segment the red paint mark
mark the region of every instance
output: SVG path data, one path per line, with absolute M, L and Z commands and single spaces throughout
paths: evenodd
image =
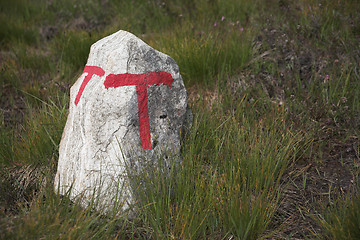
M 104 85 L 106 89 L 111 87 L 132 86 L 136 86 L 138 101 L 139 118 L 140 136 L 141 142 L 143 149 L 152 149 L 151 141 L 149 120 L 148 107 L 147 91 L 147 87 L 151 85 L 157 85 L 162 84 L 167 85 L 170 89 L 174 79 L 172 77 L 170 73 L 164 72 L 149 72 L 151 73 L 137 74 L 131 74 L 127 73 L 123 74 L 109 74 L 106 78 Z
M 106 73 L 105 72 L 101 67 L 93 66 L 85 66 L 83 73 L 89 73 L 85 77 L 81 85 L 78 93 L 75 99 L 75 105 L 77 105 L 80 99 L 85 87 L 91 79 L 94 74 L 95 74 L 101 77 L 102 76 Z

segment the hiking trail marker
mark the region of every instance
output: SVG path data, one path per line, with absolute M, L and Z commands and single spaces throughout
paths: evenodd
M 148 103 L 147 90 L 148 86 L 153 85 L 157 85 L 162 84 L 167 86 L 170 88 L 173 81 L 171 74 L 166 72 L 149 72 L 151 73 L 137 74 L 131 74 L 127 73 L 123 74 L 109 74 L 104 82 L 104 85 L 106 89 L 111 87 L 115 88 L 125 86 L 136 86 L 136 88 L 138 99 L 139 123 L 141 144 L 143 149 L 152 149 L 150 130 L 148 107 Z M 85 66 L 83 73 L 88 73 L 88 75 L 84 78 L 74 102 L 76 106 L 77 105 L 86 86 L 89 82 L 93 75 L 103 76 L 105 73 L 103 69 L 99 67 L 95 66 Z
M 134 210 L 134 205 L 137 201 L 137 192 L 144 184 L 132 182 L 136 179 L 141 182 L 145 172 L 158 171 L 159 159 L 163 159 L 164 170 L 168 171 L 180 159 L 181 133 L 191 126 L 192 112 L 187 106 L 187 93 L 177 64 L 172 58 L 154 49 L 132 34 L 124 31 L 119 31 L 94 43 L 91 47 L 87 63 L 81 75 L 70 89 L 70 101 L 68 118 L 63 133 L 59 148 L 59 159 L 54 183 L 56 191 L 63 195 L 67 195 L 73 200 L 80 199 L 80 203 L 86 207 L 96 201 L 96 209 L 111 212 L 115 204 L 122 210 Z
M 139 123 L 141 144 L 143 149 L 152 149 L 151 141 L 149 120 L 148 105 L 147 88 L 151 85 L 156 85 L 163 84 L 171 88 L 172 81 L 174 80 L 170 74 L 166 72 L 150 72 L 152 73 L 136 74 L 127 74 L 129 73 L 121 74 L 109 74 L 106 78 L 104 85 L 106 89 L 111 87 L 115 88 L 125 86 L 136 86 L 137 95 L 138 99 Z

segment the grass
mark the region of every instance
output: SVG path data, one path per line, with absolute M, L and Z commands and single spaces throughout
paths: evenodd
M 323 225 L 326 230 L 327 234 L 325 236 L 326 239 L 355 239 L 359 238 L 360 234 L 359 209 L 360 205 L 359 197 L 349 197 L 349 196 L 345 199 L 338 199 L 334 203 L 329 209 L 324 209 L 324 213 L 319 219 L 321 225 Z
M 188 79 L 189 84 L 194 84 L 213 85 L 216 83 L 211 79 L 218 78 L 220 79 L 225 78 L 224 73 L 229 74 L 236 72 L 247 64 L 250 58 L 251 54 L 250 40 L 249 33 L 241 31 L 241 25 L 225 20 L 218 23 L 216 27 L 205 32 L 201 31 L 197 32 L 187 29 L 182 29 L 172 32 L 168 35 L 159 38 L 158 42 L 154 42 L 153 46 L 158 46 L 158 49 L 173 57 L 182 68 L 181 69 L 184 79 Z
M 358 180 L 359 172 L 360 87 L 359 80 L 359 1 L 322 1 L 318 0 L 288 1 L 178 1 L 89 1 L 27 1 L 17 0 L 0 2 L 0 73 L 1 95 L 0 164 L 0 238 L 17 239 L 81 239 L 85 238 L 102 239 L 281 239 L 293 238 L 357 239 L 359 234 L 358 216 L 359 212 Z M 115 208 L 107 215 L 90 208 L 85 209 L 77 202 L 71 202 L 67 196 L 60 197 L 52 189 L 58 156 L 58 148 L 67 115 L 69 89 L 85 65 L 91 44 L 120 29 L 130 31 L 155 48 L 173 57 L 178 64 L 190 97 L 190 105 L 194 114 L 193 126 L 185 137 L 182 147 L 182 163 L 174 167 L 170 175 L 164 174 L 160 164 L 132 181 L 146 183 L 137 189 L 139 214 L 129 219 Z
M 7 225 L 10 231 L 6 231 L 2 237 L 13 239 L 35 239 L 44 238 L 49 239 L 64 238 L 77 239 L 86 237 L 100 239 L 114 239 L 118 237 L 114 230 L 118 224 L 122 219 L 118 217 L 107 218 L 97 213 L 91 212 L 91 209 L 82 209 L 78 203 L 71 203 L 68 197 L 60 197 L 53 192 L 52 186 L 47 186 L 48 189 L 38 194 L 37 200 L 30 203 L 30 210 L 26 213 L 20 213 L 24 216 L 19 219 L 1 219 L 5 222 L 3 226 Z
M 254 239 L 265 231 L 276 209 L 273 205 L 277 203 L 280 192 L 280 179 L 288 165 L 296 155 L 301 147 L 299 136 L 294 136 L 291 130 L 285 128 L 279 118 L 273 122 L 260 121 L 254 120 L 250 114 L 245 117 L 240 109 L 236 113 L 225 115 L 219 110 L 210 111 L 204 110 L 199 112 L 200 116 L 194 119 L 193 129 L 189 134 L 183 152 L 183 164 L 173 171 L 177 173 L 173 178 L 165 179 L 157 173 L 162 171 L 149 172 L 148 180 L 155 177 L 156 181 L 144 180 L 149 183 L 153 182 L 153 186 L 147 186 L 146 189 L 153 189 L 142 196 L 149 212 L 145 211 L 146 219 L 157 233 L 156 238 L 196 239 L 203 238 L 208 238 L 218 231 L 242 238 Z M 244 109 L 252 107 L 244 100 L 236 107 Z M 273 110 L 277 113 L 282 110 Z

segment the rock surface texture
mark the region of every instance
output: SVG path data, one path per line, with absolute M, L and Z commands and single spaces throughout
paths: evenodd
M 82 204 L 86 205 L 95 199 L 98 203 L 97 208 L 109 209 L 117 202 L 122 204 L 122 210 L 129 209 L 136 200 L 135 188 L 129 180 L 130 175 L 141 174 L 142 171 L 147 171 L 145 166 L 156 165 L 157 159 L 163 158 L 168 169 L 176 159 L 179 159 L 181 134 L 191 121 L 191 113 L 187 108 L 187 93 L 177 65 L 173 59 L 166 55 L 153 49 L 131 33 L 119 31 L 100 40 L 92 45 L 87 63 L 82 74 L 71 88 L 69 114 L 60 144 L 58 166 L 55 181 L 55 188 L 62 194 L 68 194 L 72 200 L 81 199 Z

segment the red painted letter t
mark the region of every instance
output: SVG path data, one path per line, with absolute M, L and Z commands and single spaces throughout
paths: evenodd
M 107 90 L 110 86 L 115 88 L 125 86 L 136 86 L 136 90 L 138 99 L 138 107 L 140 135 L 141 144 L 144 149 L 152 149 L 149 120 L 148 107 L 148 103 L 147 90 L 148 86 L 153 85 L 157 85 L 162 84 L 168 86 L 170 89 L 174 79 L 173 79 L 171 74 L 166 72 L 148 72 L 150 73 L 138 74 L 131 74 L 127 73 L 123 74 L 109 74 L 106 78 L 104 85 Z

